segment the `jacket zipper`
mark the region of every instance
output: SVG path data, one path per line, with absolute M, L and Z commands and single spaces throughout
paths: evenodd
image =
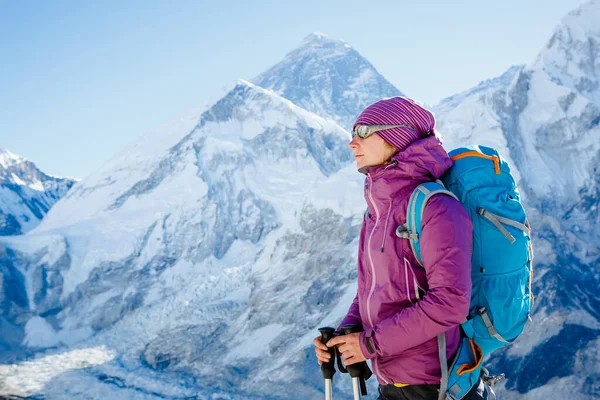
M 369 184 L 368 189 L 368 196 L 373 206 L 375 212 L 376 220 L 375 225 L 371 231 L 367 245 L 368 249 L 367 250 L 368 256 L 372 274 L 372 281 L 371 288 L 368 295 L 367 300 L 367 315 L 371 329 L 375 326 L 372 321 L 370 301 L 375 289 L 376 281 L 376 275 L 375 268 L 372 257 L 371 244 L 372 238 L 375 231 L 377 227 L 379 220 L 379 212 L 372 196 L 372 180 L 369 174 L 368 179 Z M 378 370 L 376 357 L 372 359 L 372 364 L 374 372 L 378 376 L 383 380 L 386 385 L 390 383 L 381 375 Z

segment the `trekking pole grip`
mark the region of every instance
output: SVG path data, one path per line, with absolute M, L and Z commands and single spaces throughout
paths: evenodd
M 336 371 L 335 368 L 335 347 L 331 347 L 328 351 L 331 357 L 329 361 L 321 363 L 321 370 L 325 379 L 332 379 Z M 321 343 L 326 344 L 334 335 L 335 329 L 330 327 L 323 327 L 319 329 L 321 336 Z
M 352 378 L 359 378 L 362 395 L 365 396 L 367 395 L 367 391 L 365 381 L 369 379 L 373 375 L 365 360 L 363 362 L 352 364 L 346 367 L 349 373 Z M 362 331 L 360 327 L 356 325 L 350 324 L 342 326 L 342 331 L 344 335 L 360 332 Z
M 360 377 L 362 374 L 362 363 L 356 363 L 358 364 L 353 364 L 346 367 L 351 377 Z M 342 327 L 342 331 L 344 335 L 347 335 L 353 333 L 361 332 L 361 330 L 359 326 L 351 324 L 352 325 L 345 325 Z

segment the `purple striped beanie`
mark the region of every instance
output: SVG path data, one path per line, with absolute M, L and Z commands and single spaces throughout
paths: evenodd
M 360 125 L 399 125 L 403 124 L 412 126 L 414 129 L 402 127 L 394 128 L 376 132 L 377 135 L 400 151 L 405 150 L 412 142 L 430 135 L 435 135 L 435 118 L 432 112 L 419 105 L 409 98 L 405 97 L 392 97 L 380 100 L 366 107 L 358 117 L 353 127 Z

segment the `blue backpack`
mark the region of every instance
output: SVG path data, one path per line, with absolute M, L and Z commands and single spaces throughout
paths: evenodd
M 399 227 L 396 232 L 397 236 L 409 239 L 416 259 L 422 265 L 419 241 L 423 212 L 427 202 L 432 196 L 440 193 L 454 197 L 462 203 L 471 217 L 473 225 L 472 286 L 470 310 L 466 321 L 462 323 L 462 335 L 458 350 L 451 366 L 447 367 L 445 334 L 438 335 L 442 376 L 440 399 L 461 400 L 479 380 L 482 369 L 482 358 L 491 352 L 515 340 L 529 319 L 534 300 L 531 290 L 533 255 L 528 221 L 520 200 L 519 193 L 507 162 L 492 148 L 481 146 L 454 149 L 449 154 L 455 163 L 438 181 L 422 184 L 414 191 L 409 201 L 406 224 Z

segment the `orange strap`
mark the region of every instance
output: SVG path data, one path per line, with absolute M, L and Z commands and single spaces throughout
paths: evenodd
M 496 174 L 500 174 L 500 169 L 499 160 L 497 156 L 490 156 L 474 151 L 471 151 L 453 156 L 452 159 L 455 161 L 463 158 L 470 157 L 478 157 L 490 160 L 492 160 L 494 163 L 495 170 Z
M 472 372 L 478 368 L 482 362 L 483 356 L 481 348 L 471 339 L 468 340 L 471 346 L 476 364 L 474 365 L 469 364 L 465 363 L 456 371 L 459 376 L 467 373 Z

